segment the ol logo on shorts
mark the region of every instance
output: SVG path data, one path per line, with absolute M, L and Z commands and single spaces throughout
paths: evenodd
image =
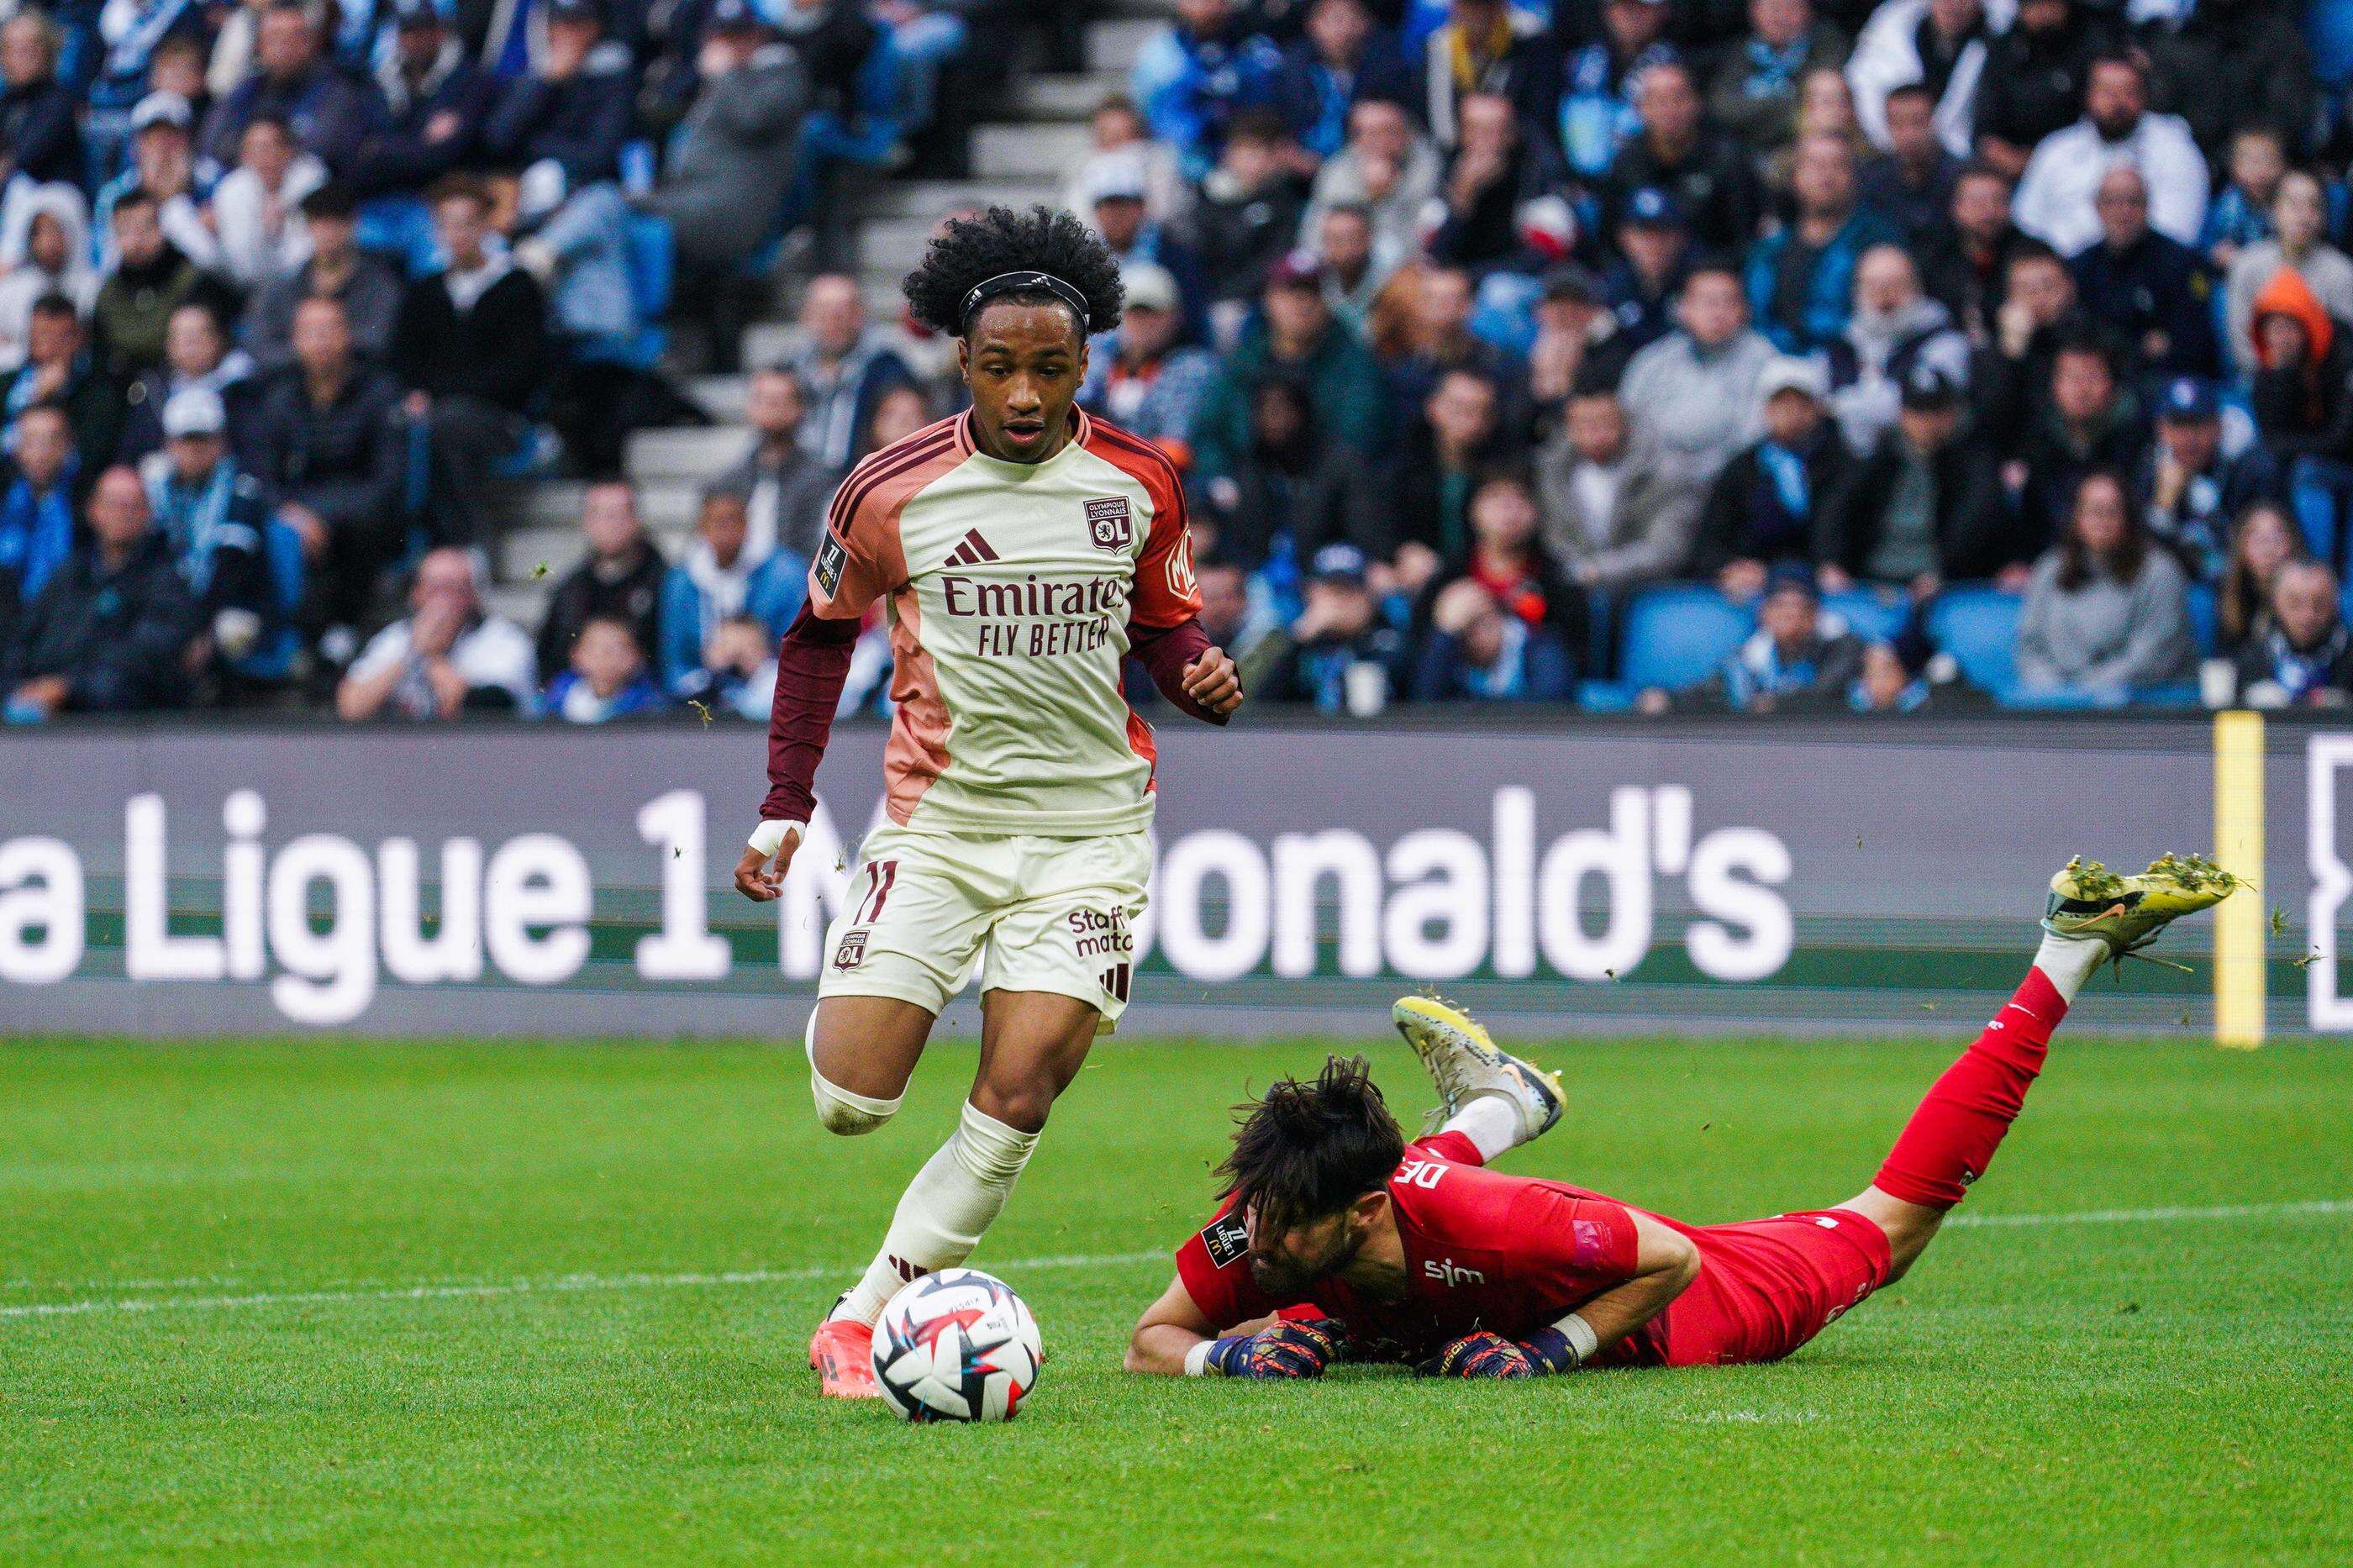
M 846 932 L 838 945 L 832 961 L 834 969 L 844 971 L 855 969 L 862 963 L 868 933 L 865 929 L 857 929 Z

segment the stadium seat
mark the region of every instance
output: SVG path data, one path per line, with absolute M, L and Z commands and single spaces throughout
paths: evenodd
M 1638 690 L 1651 687 L 1677 691 L 1695 685 L 1713 674 L 1749 635 L 1755 626 L 1753 611 L 1732 604 L 1713 588 L 1692 585 L 1669 585 L 1644 590 L 1632 597 L 1626 609 L 1620 669 L 1622 683 Z
M 1952 657 L 1971 684 L 2001 698 L 2016 686 L 2015 651 L 2023 598 L 1986 585 L 1951 588 L 1937 598 L 1928 613 L 1928 632 L 1934 647 Z
M 1868 644 L 1890 642 L 1901 632 L 1911 613 L 1907 597 L 1890 597 L 1872 589 L 1852 589 L 1824 596 L 1823 609 L 1844 619 L 1850 631 Z

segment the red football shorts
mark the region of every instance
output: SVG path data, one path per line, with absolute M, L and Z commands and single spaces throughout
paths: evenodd
M 1789 1355 L 1885 1282 L 1892 1262 L 1887 1237 L 1876 1223 L 1852 1209 L 1796 1212 L 1761 1220 L 1696 1228 L 1690 1233 L 1700 1246 L 1704 1268 L 1695 1281 L 1663 1312 L 1665 1364 L 1675 1366 L 1769 1362 Z

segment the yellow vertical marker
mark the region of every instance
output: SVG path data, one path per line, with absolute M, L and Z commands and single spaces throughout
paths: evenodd
M 2264 1034 L 2266 985 L 2265 960 L 2264 774 L 2264 725 L 2259 711 L 2233 710 L 2215 714 L 2214 827 L 2217 862 L 2252 886 L 2215 908 L 2214 1016 L 2217 1045 L 2251 1049 L 2261 1045 Z

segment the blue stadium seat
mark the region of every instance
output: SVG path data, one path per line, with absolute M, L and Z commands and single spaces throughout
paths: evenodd
M 1824 596 L 1823 608 L 1842 617 L 1852 633 L 1868 644 L 1891 642 L 1902 630 L 1911 611 L 1907 597 L 1888 596 L 1872 589 L 1852 589 Z
M 2211 584 L 2194 583 L 2188 587 L 2188 607 L 2197 647 L 2201 657 L 2213 657 L 2219 647 L 2219 600 L 2217 591 Z
M 1696 685 L 1716 671 L 1754 629 L 1753 611 L 1732 604 L 1713 588 L 1692 585 L 1668 585 L 1645 590 L 1634 595 L 1626 608 L 1620 668 L 1621 682 L 1638 689 L 1653 687 L 1677 691 Z
M 273 634 L 259 642 L 234 664 L 239 673 L 250 679 L 272 683 L 290 678 L 301 643 L 295 625 L 304 595 L 307 571 L 300 537 L 291 527 L 272 516 L 263 528 L 264 559 L 272 591 L 272 598 L 280 624 Z
M 1947 590 L 1934 604 L 1927 617 L 1931 643 L 1957 661 L 1964 676 L 1974 685 L 1999 697 L 2007 694 L 2016 684 L 2015 649 L 2022 607 L 2022 597 L 1987 586 L 1961 586 Z

